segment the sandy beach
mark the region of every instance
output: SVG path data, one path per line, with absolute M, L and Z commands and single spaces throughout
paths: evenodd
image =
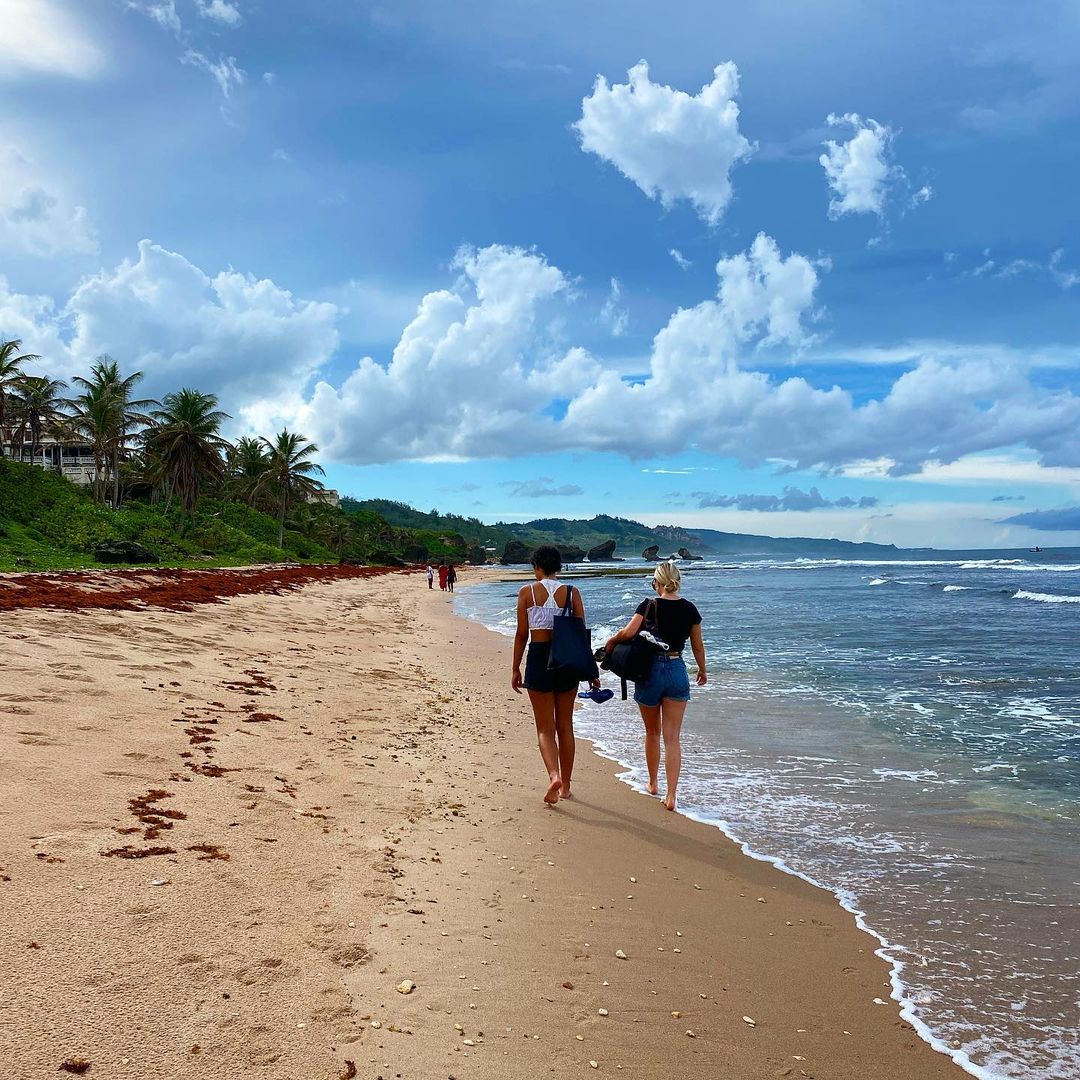
M 0 625 L 0 895 L 5 916 L 0 933 L 0 1042 L 6 1075 L 20 1080 L 69 1073 L 100 1077 L 437 1080 L 607 1074 L 641 1078 L 693 1077 L 930 1080 L 964 1074 L 917 1037 L 889 995 L 888 967 L 831 895 L 745 856 L 717 830 L 672 814 L 615 780 L 614 767 L 579 740 L 574 799 L 546 809 L 528 702 L 509 691 L 507 640 L 452 614 L 450 596 L 427 589 L 422 574 L 277 581 L 212 602 L 214 588 L 185 605 L 182 576 L 162 607 L 147 600 L 101 606 L 10 604 Z M 114 597 L 119 576 L 92 575 L 70 586 Z

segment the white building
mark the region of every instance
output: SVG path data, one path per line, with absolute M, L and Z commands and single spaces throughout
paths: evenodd
M 95 466 L 92 448 L 89 444 L 77 441 L 59 441 L 51 436 L 43 436 L 35 456 L 31 458 L 30 443 L 5 442 L 0 445 L 3 457 L 39 466 L 57 472 L 76 483 L 89 487 L 93 482 Z

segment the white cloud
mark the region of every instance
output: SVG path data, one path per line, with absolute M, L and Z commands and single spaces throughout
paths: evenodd
M 683 255 L 677 248 L 671 248 L 669 254 L 680 268 L 685 271 L 692 266 L 692 262 Z
M 904 171 L 890 162 L 891 146 L 895 133 L 888 127 L 870 118 L 864 119 L 854 112 L 841 115 L 829 114 L 826 122 L 833 127 L 850 127 L 854 133 L 846 142 L 825 141 L 826 152 L 820 156 L 819 161 L 825 172 L 830 190 L 829 217 L 834 219 L 849 213 L 871 213 L 883 218 L 891 185 L 904 179 Z M 926 201 L 931 193 L 927 186 L 920 190 L 920 201 Z
M 562 350 L 536 319 L 542 307 L 568 290 L 565 276 L 535 252 L 495 245 L 481 250 L 463 249 L 453 263 L 460 276 L 454 288 L 427 293 L 402 335 L 387 366 L 365 356 L 338 389 L 322 381 L 294 419 L 333 457 L 354 462 L 418 459 L 458 460 L 474 456 L 508 456 L 554 438 L 555 422 L 538 414 L 551 400 L 575 396 L 596 378 L 600 368 L 584 349 Z
M 242 15 L 240 11 L 235 5 L 224 0 L 196 0 L 198 11 L 202 17 L 230 27 L 238 26 L 242 21 Z
M 182 25 L 175 4 L 175 0 L 127 0 L 127 7 L 146 15 L 163 28 L 179 36 L 182 31 Z
M 20 336 L 28 350 L 41 354 L 51 373 L 63 377 L 84 373 L 95 356 L 106 351 L 128 370 L 143 370 L 146 390 L 156 395 L 186 384 L 220 395 L 225 410 L 236 415 L 263 417 L 281 408 L 281 402 L 293 400 L 310 376 L 331 358 L 338 345 L 337 306 L 298 299 L 271 281 L 227 269 L 211 277 L 180 255 L 145 240 L 139 243 L 137 259 L 83 279 L 61 309 L 47 299 L 10 292 L 6 282 L 0 282 L 0 336 Z
M 612 277 L 610 281 L 610 292 L 601 311 L 601 321 L 608 326 L 613 337 L 621 337 L 626 333 L 629 323 L 629 311 L 621 304 L 622 296 L 622 289 L 618 278 Z
M 180 63 L 200 68 L 208 72 L 217 84 L 223 98 L 228 99 L 234 88 L 242 85 L 245 79 L 245 72 L 239 68 L 235 57 L 220 57 L 216 60 L 211 59 L 203 53 L 194 49 L 188 49 L 180 57 Z
M 713 226 L 719 222 L 732 196 L 730 173 L 735 164 L 751 155 L 754 148 L 738 129 L 739 110 L 735 100 L 738 88 L 738 69 L 731 61 L 714 68 L 714 78 L 695 95 L 650 81 L 647 62 L 641 61 L 628 71 L 628 84 L 609 85 L 603 76 L 598 76 L 591 94 L 582 101 L 582 115 L 575 125 L 583 149 L 609 161 L 651 198 L 658 198 L 666 208 L 681 198 L 689 200 L 703 219 Z
M 89 254 L 97 251 L 97 240 L 86 209 L 68 200 L 42 169 L 13 146 L 0 147 L 0 253 L 17 252 L 46 256 L 65 254 Z
M 532 480 L 524 481 L 512 480 L 502 482 L 501 486 L 508 488 L 512 496 L 522 498 L 542 498 L 579 496 L 585 493 L 578 484 L 565 484 L 556 486 L 552 477 L 543 476 Z
M 83 79 L 91 78 L 100 73 L 104 65 L 105 57 L 100 45 L 92 39 L 82 22 L 74 17 L 68 5 L 57 0 L 0 0 L 0 81 L 14 80 L 36 75 L 55 75 Z

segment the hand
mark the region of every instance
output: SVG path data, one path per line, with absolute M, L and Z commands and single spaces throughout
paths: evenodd
M 590 681 L 590 689 L 595 690 L 599 690 L 601 686 L 599 678 L 594 680 Z
M 614 646 L 617 642 L 614 636 L 606 641 L 604 647 L 604 651 L 609 654 L 613 651 Z
M 511 687 L 516 694 L 521 694 L 522 690 L 522 675 L 520 669 L 514 669 L 511 678 Z
M 706 686 L 708 679 L 706 669 L 700 669 L 697 674 L 696 683 L 699 687 Z

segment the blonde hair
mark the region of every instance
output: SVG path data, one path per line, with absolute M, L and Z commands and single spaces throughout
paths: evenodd
M 681 573 L 674 560 L 658 563 L 653 578 L 654 584 L 664 592 L 669 593 L 674 593 L 679 591 L 681 583 Z

